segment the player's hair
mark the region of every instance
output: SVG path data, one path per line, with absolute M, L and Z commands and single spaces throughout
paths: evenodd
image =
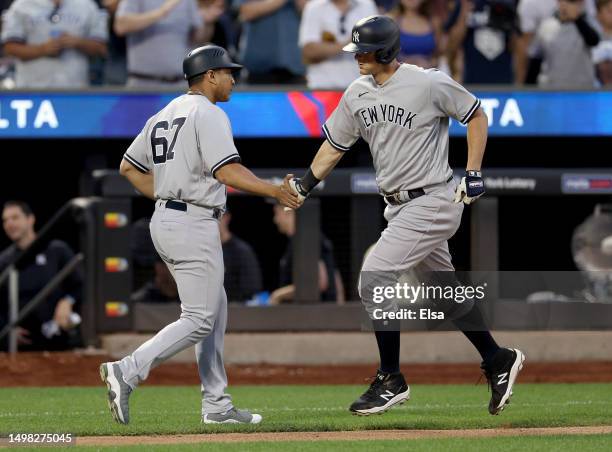
M 612 0 L 596 0 L 596 7 L 597 11 L 599 11 L 604 7 L 611 2 L 612 2 Z
M 21 209 L 23 213 L 27 216 L 32 216 L 33 212 L 31 208 L 26 202 L 18 200 L 10 200 L 6 202 L 5 202 L 3 206 L 3 210 L 9 207 L 17 207 Z
M 204 73 L 197 75 L 189 79 L 188 80 L 188 86 L 191 87 L 201 82 L 203 79 L 205 75 L 205 73 Z

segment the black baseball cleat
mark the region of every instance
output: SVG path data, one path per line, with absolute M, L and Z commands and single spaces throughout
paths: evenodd
M 378 371 L 368 390 L 349 407 L 350 411 L 359 415 L 382 414 L 396 404 L 400 404 L 409 399 L 410 393 L 410 389 L 403 376 L 400 372 L 391 374 Z
M 495 354 L 489 364 L 482 362 L 481 367 L 487 380 L 492 393 L 489 405 L 489 413 L 492 415 L 498 415 L 510 401 L 513 391 L 513 386 L 525 360 L 525 355 L 518 349 L 501 348 Z

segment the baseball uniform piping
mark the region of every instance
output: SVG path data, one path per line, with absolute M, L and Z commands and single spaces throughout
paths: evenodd
M 126 153 L 125 155 L 124 153 L 124 159 L 125 159 L 130 163 L 138 170 L 143 173 L 148 173 L 149 169 L 145 166 L 140 163 L 132 157 L 130 156 Z
M 325 124 L 324 124 L 322 128 L 323 131 L 327 139 L 333 147 L 340 151 L 345 152 L 350 150 L 350 148 L 342 146 L 338 144 L 332 139 L 330 134 Z
M 475 103 L 461 121 L 462 124 L 466 124 L 471 117 L 478 108 L 480 107 L 481 103 L 480 99 L 476 99 Z
M 220 168 L 226 164 L 238 162 L 242 161 L 241 160 L 239 154 L 235 153 L 231 155 L 227 157 L 226 157 L 216 164 L 211 168 L 211 172 L 214 178 L 214 176 L 215 172 Z

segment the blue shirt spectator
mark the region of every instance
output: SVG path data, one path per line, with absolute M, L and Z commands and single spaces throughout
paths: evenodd
M 497 1 L 493 8 L 490 1 L 484 0 L 461 0 L 459 6 L 460 10 L 456 24 L 450 29 L 449 50 L 450 55 L 456 56 L 458 48 L 462 48 L 464 60 L 463 69 L 463 84 L 512 84 L 514 79 L 513 66 L 513 56 L 511 50 L 512 41 L 517 34 L 516 17 L 516 0 Z
M 301 53 L 298 44 L 298 35 L 300 23 L 300 14 L 306 0 L 235 0 L 233 5 L 239 12 L 239 19 L 243 26 L 240 48 L 241 61 L 248 71 L 248 83 L 303 83 L 305 70 L 301 60 Z
M 441 21 L 439 17 L 434 14 L 432 2 L 425 0 L 400 0 L 395 8 L 391 11 L 391 15 L 397 22 L 400 28 L 400 53 L 398 59 L 403 62 L 426 68 L 438 67 L 438 57 L 441 53 L 442 36 Z
M 198 0 L 198 6 L 205 23 L 205 41 L 210 42 L 226 49 L 233 58 L 236 58 L 237 48 L 237 28 L 234 22 L 236 20 L 226 6 L 225 0 Z

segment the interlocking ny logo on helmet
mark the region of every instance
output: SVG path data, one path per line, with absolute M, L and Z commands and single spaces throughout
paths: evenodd
M 354 26 L 352 32 L 352 42 L 346 45 L 342 50 L 352 53 L 365 53 L 374 52 L 376 61 L 382 64 L 388 64 L 395 60 L 400 51 L 400 31 L 396 22 L 391 17 L 380 15 L 373 15 L 359 20 Z

